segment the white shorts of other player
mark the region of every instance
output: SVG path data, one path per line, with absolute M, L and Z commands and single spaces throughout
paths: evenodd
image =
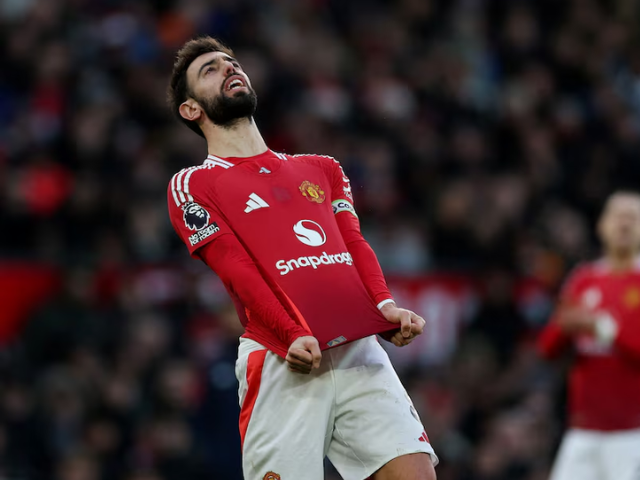
M 236 367 L 241 408 L 240 428 L 243 439 L 243 468 L 245 480 L 281 479 L 286 480 L 324 480 L 323 461 L 326 455 L 345 480 L 364 480 L 392 459 L 402 455 L 421 452 L 428 453 L 435 465 L 438 460 L 427 438 L 422 424 L 386 353 L 374 337 L 368 337 L 349 344 L 324 351 L 321 366 L 308 375 L 290 372 L 283 359 L 252 340 L 241 339 Z
M 605 432 L 576 429 L 571 429 L 565 434 L 549 480 L 640 480 L 640 430 L 636 429 L 627 431 Z

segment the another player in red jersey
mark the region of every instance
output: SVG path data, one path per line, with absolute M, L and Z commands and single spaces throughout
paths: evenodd
M 545 357 L 553 358 L 571 347 L 575 352 L 576 357 L 569 376 L 569 398 L 570 430 L 565 434 L 550 480 L 640 480 L 640 195 L 626 192 L 617 192 L 608 199 L 598 226 L 598 232 L 604 246 L 605 254 L 603 259 L 579 266 L 568 279 L 563 289 L 557 310 L 539 338 L 539 349 Z
M 167 194 L 171 222 L 193 257 L 202 260 L 220 276 L 232 298 L 245 329 L 240 344 L 236 372 L 240 385 L 240 425 L 245 479 L 322 480 L 324 456 L 328 456 L 345 480 L 414 480 L 434 479 L 437 459 L 414 407 L 374 334 L 379 333 L 401 347 L 423 332 L 424 320 L 414 313 L 395 306 L 375 255 L 361 234 L 349 181 L 336 159 L 317 155 L 286 155 L 268 150 L 253 120 L 257 99 L 250 82 L 232 52 L 210 36 L 190 41 L 178 52 L 169 90 L 170 107 L 181 121 L 207 141 L 209 154 L 203 164 L 182 170 L 172 177 Z

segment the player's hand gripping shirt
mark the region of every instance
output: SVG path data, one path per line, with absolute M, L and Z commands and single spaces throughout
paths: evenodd
M 572 346 L 577 356 L 570 373 L 569 384 L 569 400 L 570 420 L 572 427 L 604 431 L 640 428 L 640 266 L 627 272 L 612 272 L 604 261 L 580 266 L 568 279 L 561 295 L 561 304 L 582 305 L 592 311 L 601 319 L 606 319 L 605 325 L 613 321 L 613 331 L 604 339 L 594 335 L 569 336 L 562 332 L 552 319 L 542 332 L 537 346 L 544 355 L 551 358 Z
M 323 349 L 396 328 L 384 319 L 375 304 L 391 298 L 374 255 L 360 233 L 349 181 L 338 162 L 329 157 L 310 155 L 290 156 L 269 151 L 247 158 L 219 158 L 210 155 L 203 165 L 184 169 L 173 177 L 169 185 L 168 200 L 171 222 L 193 257 L 202 258 L 220 275 L 235 304 L 247 337 L 256 340 L 283 357 L 293 339 L 303 335 L 315 335 Z M 269 295 L 255 296 L 266 290 Z

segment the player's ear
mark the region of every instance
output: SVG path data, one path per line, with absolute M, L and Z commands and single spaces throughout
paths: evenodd
M 179 112 L 182 118 L 189 121 L 196 121 L 200 119 L 202 115 L 202 109 L 198 103 L 193 99 L 188 99 L 179 106 Z

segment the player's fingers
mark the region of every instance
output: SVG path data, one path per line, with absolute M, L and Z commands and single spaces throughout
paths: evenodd
M 424 319 L 416 314 L 412 313 L 411 320 L 412 320 L 411 327 L 411 333 L 414 335 L 418 335 L 422 334 L 424 329 L 425 323 L 426 323 Z
M 303 374 L 309 374 L 311 370 L 308 366 L 306 369 L 300 367 L 296 367 L 289 365 L 288 367 L 289 371 L 296 373 Z
M 403 336 L 401 332 L 399 332 L 394 335 L 393 340 L 395 340 L 394 344 L 399 347 L 406 346 L 407 342 L 408 339 Z
M 310 368 L 310 364 L 308 363 L 303 362 L 303 361 L 289 355 L 287 355 L 286 360 L 290 366 L 300 367 L 305 368 Z
M 319 368 L 322 356 L 317 340 L 313 339 L 309 339 L 305 344 L 312 358 L 312 368 Z
M 418 334 L 414 334 L 413 331 L 409 338 L 402 338 L 402 346 L 404 346 L 408 345 L 417 338 Z
M 403 347 L 404 346 L 408 345 L 416 339 L 416 336 L 412 336 L 411 338 L 405 339 Z
M 313 360 L 312 364 L 312 368 L 319 368 L 321 363 L 322 355 L 318 346 L 317 348 L 317 345 L 315 351 L 312 351 Z
M 311 353 L 305 350 L 299 349 L 295 348 L 297 349 L 291 349 L 288 354 L 289 355 L 294 358 L 308 365 L 311 365 L 313 360 Z
M 294 371 L 300 373 L 309 373 L 311 370 L 311 365 L 300 360 L 290 355 L 290 352 L 285 359 L 287 363 L 289 370 Z
M 411 312 L 407 311 L 402 311 L 401 314 L 401 332 L 402 336 L 406 338 L 410 336 L 411 334 Z

